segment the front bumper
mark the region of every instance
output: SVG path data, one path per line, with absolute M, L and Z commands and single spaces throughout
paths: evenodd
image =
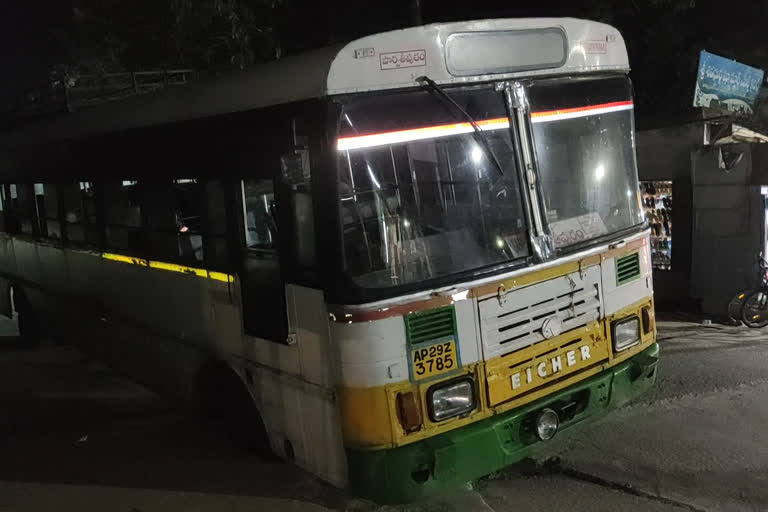
M 655 384 L 659 347 L 655 343 L 641 353 L 597 375 L 519 408 L 425 440 L 393 449 L 379 450 L 347 449 L 351 489 L 357 494 L 385 503 L 412 501 L 485 475 L 523 459 L 539 441 L 531 431 L 531 420 L 541 408 L 580 402 L 574 413 L 561 422 L 560 432 L 588 422 L 642 394 Z

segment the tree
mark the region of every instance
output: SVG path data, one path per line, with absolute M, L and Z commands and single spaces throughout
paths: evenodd
M 256 61 L 281 55 L 281 47 L 275 35 L 276 14 L 283 6 L 285 0 L 135 0 L 76 0 L 69 25 L 68 58 L 65 64 L 89 72 L 133 70 L 152 68 L 191 67 L 201 68 L 244 67 Z
M 377 3 L 349 0 L 121 0 L 32 0 L 27 1 L 23 15 L 2 18 L 7 22 L 22 18 L 29 27 L 24 33 L 10 27 L 4 33 L 7 48 L 18 48 L 17 55 L 4 61 L 19 63 L 14 69 L 25 69 L 26 83 L 49 72 L 54 62 L 61 75 L 185 67 L 207 70 L 244 67 L 251 64 L 377 32 L 411 25 L 417 6 L 424 23 L 488 17 L 571 16 L 605 21 L 620 29 L 628 46 L 640 126 L 658 125 L 696 116 L 691 104 L 700 49 L 704 49 L 764 69 L 768 68 L 768 49 L 755 38 L 764 31 L 762 24 L 768 17 L 768 1 L 732 0 L 726 4 L 710 0 L 544 0 L 524 4 L 507 0 L 475 0 L 471 3 L 430 0 L 393 0 Z M 53 7 L 43 8 L 44 2 L 51 2 Z M 24 10 L 14 3 L 16 11 Z

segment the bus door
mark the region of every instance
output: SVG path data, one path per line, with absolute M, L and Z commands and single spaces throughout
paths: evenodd
M 322 297 L 310 307 L 313 311 L 297 311 L 303 307 L 296 304 L 296 298 L 291 291 L 298 285 L 305 288 L 320 289 L 315 281 L 306 276 L 316 276 L 315 234 L 310 164 L 310 126 L 305 119 L 292 118 L 285 130 L 278 130 L 275 146 L 279 148 L 280 156 L 275 159 L 275 167 L 267 166 L 273 175 L 242 180 L 244 240 L 243 311 L 245 334 L 293 345 L 297 340 L 295 334 L 303 322 L 300 317 L 310 314 L 315 318 L 322 305 Z
M 285 293 L 278 252 L 278 220 L 273 179 L 254 178 L 241 180 L 241 189 L 244 235 L 242 289 L 243 297 L 242 312 L 245 334 L 278 342 L 285 342 L 288 335 Z

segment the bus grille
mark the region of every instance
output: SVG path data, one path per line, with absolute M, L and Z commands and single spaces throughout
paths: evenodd
M 549 318 L 557 317 L 563 333 L 584 326 L 600 317 L 601 272 L 599 266 L 592 266 L 583 272 L 576 272 L 546 281 L 507 292 L 501 301 L 497 295 L 479 301 L 481 329 L 486 360 L 499 356 L 506 355 L 530 346 L 546 339 L 541 328 Z

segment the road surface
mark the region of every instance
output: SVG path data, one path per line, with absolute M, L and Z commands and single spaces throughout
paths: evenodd
M 473 483 L 444 497 L 419 504 L 382 507 L 350 496 L 281 461 L 260 459 L 240 452 L 202 421 L 188 417 L 156 395 L 120 377 L 73 348 L 46 345 L 34 351 L 19 350 L 11 322 L 0 323 L 0 376 L 0 511 L 115 511 L 138 512 L 282 510 L 384 512 L 450 510 L 473 511 L 566 510 L 679 511 L 702 510 L 768 510 L 768 338 L 768 331 L 675 321 L 660 322 L 659 335 L 662 351 L 658 385 L 654 392 L 584 431 L 544 445 L 535 459 Z

